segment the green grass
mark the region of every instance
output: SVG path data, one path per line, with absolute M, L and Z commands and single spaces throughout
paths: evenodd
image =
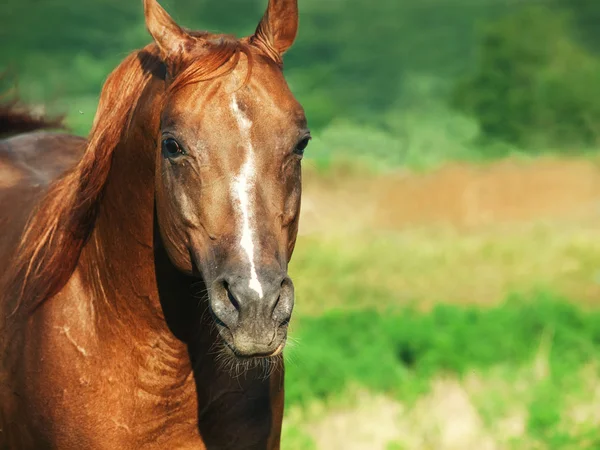
M 567 411 L 575 404 L 585 402 L 586 396 L 600 378 L 600 311 L 585 312 L 564 298 L 542 293 L 529 297 L 513 295 L 500 305 L 486 309 L 439 304 L 429 312 L 420 312 L 411 308 L 386 312 L 374 309 L 355 311 L 332 311 L 318 317 L 296 317 L 294 336 L 298 343 L 287 352 L 286 387 L 287 410 L 309 410 L 315 402 L 330 406 L 324 408 L 352 407 L 352 388 L 357 385 L 374 393 L 383 393 L 407 405 L 414 405 L 427 394 L 433 383 L 440 377 L 453 377 L 465 381 L 476 372 L 484 380 L 497 380 L 480 391 L 478 402 L 476 392 L 470 392 L 488 429 L 516 403 L 526 409 L 526 435 L 516 442 L 524 444 L 526 438 L 532 446 L 514 448 L 535 448 L 536 442 L 544 448 L 585 448 L 582 443 L 594 438 L 599 442 L 592 424 L 570 423 Z M 313 444 L 298 426 L 299 420 L 291 420 L 291 429 L 286 435 L 291 443 L 302 442 L 296 448 L 310 448 Z M 514 389 L 524 379 L 528 388 L 523 392 Z
M 374 310 L 331 312 L 318 317 L 303 317 L 296 319 L 294 336 L 299 342 L 290 352 L 291 362 L 288 366 L 288 384 L 286 396 L 289 405 L 306 404 L 315 398 L 323 399 L 343 393 L 351 380 L 372 390 L 395 394 L 405 398 L 415 392 L 434 376 L 443 373 L 462 375 L 473 369 L 484 369 L 500 364 L 522 365 L 534 357 L 545 333 L 551 334 L 549 359 L 552 379 L 565 380 L 575 370 L 590 362 L 600 362 L 600 312 L 584 312 L 565 300 L 545 294 L 532 298 L 525 298 L 515 295 L 499 306 L 486 309 L 439 304 L 427 314 L 409 308 L 391 313 Z
M 600 311 L 593 309 L 600 297 L 598 229 L 592 216 L 588 221 L 572 218 L 490 223 L 472 228 L 454 228 L 445 225 L 401 226 L 393 222 L 394 212 L 403 212 L 402 200 L 395 204 L 394 193 L 379 179 L 374 191 L 361 177 L 342 183 L 331 170 L 328 177 L 308 178 L 306 221 L 289 270 L 297 288 L 291 347 L 287 350 L 286 411 L 283 448 L 294 450 L 352 448 L 429 450 L 489 448 L 490 441 L 498 449 L 600 449 Z M 361 434 L 360 423 L 375 430 L 385 426 L 390 431 L 356 445 Z M 443 439 L 459 432 L 470 440 L 450 445 Z M 387 221 L 370 208 L 374 201 L 391 219 Z M 370 398 L 385 398 L 373 407 Z

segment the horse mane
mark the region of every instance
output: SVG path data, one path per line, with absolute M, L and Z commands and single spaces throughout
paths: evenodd
M 17 134 L 45 129 L 65 129 L 62 116 L 60 117 L 50 118 L 44 115 L 39 115 L 21 105 L 21 103 L 17 97 L 0 104 L 0 138 L 11 136 Z
M 31 216 L 20 241 L 9 276 L 8 288 L 4 291 L 15 302 L 11 315 L 32 313 L 45 301 L 57 294 L 67 282 L 76 268 L 81 252 L 92 232 L 110 170 L 113 154 L 122 138 L 130 128 L 133 114 L 144 90 L 155 74 L 165 73 L 156 44 L 150 44 L 143 49 L 132 53 L 110 74 L 102 89 L 97 110 L 83 157 L 73 169 L 52 185 Z M 241 41 L 218 37 L 211 47 L 211 51 L 189 65 L 170 82 L 169 89 L 178 89 L 185 85 L 225 75 L 235 68 L 243 51 L 248 57 L 248 68 L 251 62 L 250 45 Z

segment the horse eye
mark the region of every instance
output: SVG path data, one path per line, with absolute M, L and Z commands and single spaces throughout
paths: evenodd
M 297 155 L 302 156 L 311 138 L 310 137 L 306 137 L 301 140 L 300 141 L 295 148 L 294 151 Z
M 165 156 L 170 157 L 175 157 L 184 154 L 184 152 L 179 144 L 175 139 L 171 138 L 167 138 L 162 141 L 162 151 Z

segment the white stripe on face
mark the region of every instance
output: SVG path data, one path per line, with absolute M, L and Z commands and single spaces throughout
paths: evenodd
M 262 287 L 258 279 L 254 259 L 254 235 L 251 225 L 252 211 L 250 207 L 250 193 L 255 182 L 255 172 L 253 159 L 254 151 L 251 140 L 250 131 L 252 123 L 239 108 L 236 97 L 234 95 L 231 102 L 231 108 L 235 119 L 240 129 L 242 140 L 246 142 L 247 152 L 245 161 L 240 172 L 234 179 L 232 185 L 232 194 L 236 202 L 241 214 L 241 224 L 242 232 L 240 244 L 246 253 L 250 263 L 250 276 L 249 287 L 258 293 L 259 297 L 263 298 L 263 292 Z

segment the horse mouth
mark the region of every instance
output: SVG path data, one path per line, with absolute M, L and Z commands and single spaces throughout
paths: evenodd
M 233 356 L 240 359 L 252 359 L 271 358 L 279 356 L 282 353 L 285 346 L 285 340 L 281 342 L 275 350 L 268 352 L 258 352 L 250 354 L 245 354 L 241 353 L 234 345 L 229 343 L 227 340 L 223 339 L 228 352 Z
M 287 332 L 284 330 L 276 330 L 272 338 L 267 341 L 260 342 L 245 338 L 239 338 L 244 335 L 243 331 L 237 330 L 233 332 L 216 318 L 216 325 L 220 339 L 223 343 L 222 350 L 227 356 L 242 360 L 265 359 L 280 357 L 285 347 L 287 340 Z

